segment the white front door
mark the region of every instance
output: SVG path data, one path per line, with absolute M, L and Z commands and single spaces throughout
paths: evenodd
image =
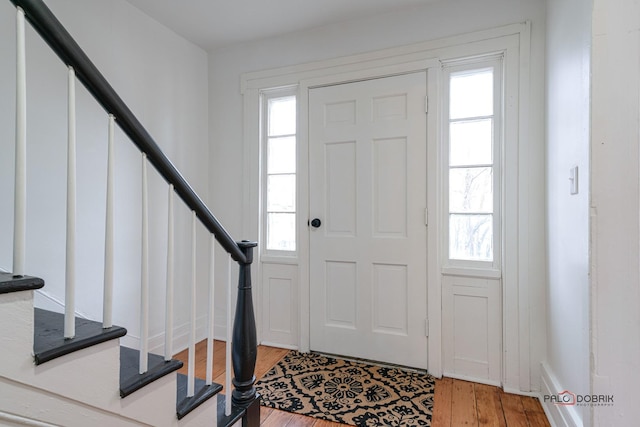
M 427 202 L 427 166 L 426 71 L 415 73 L 310 89 L 309 94 L 309 167 L 310 215 L 313 220 L 310 224 L 310 346 L 311 350 L 427 369 L 427 229 L 425 221 Z

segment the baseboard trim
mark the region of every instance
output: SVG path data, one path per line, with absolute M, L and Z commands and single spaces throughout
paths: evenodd
M 559 405 L 549 402 L 545 402 L 541 397 L 540 401 L 547 417 L 553 427 L 582 427 L 583 423 L 580 416 L 577 411 L 575 406 Z M 566 387 L 562 387 L 559 381 L 549 366 L 544 361 L 541 365 L 541 389 L 542 387 L 541 395 L 556 395 L 566 390 Z
M 530 392 L 524 391 L 518 389 L 507 387 L 503 387 L 503 391 L 506 393 L 514 394 L 523 396 L 532 397 L 541 400 L 541 394 L 538 392 L 534 391 Z
M 460 380 L 474 382 L 493 386 L 500 387 L 503 385 L 498 381 L 493 381 L 482 378 L 480 378 L 452 373 L 448 372 L 443 372 L 443 377 L 447 377 Z
M 36 307 L 45 309 L 51 311 L 59 312 L 60 313 L 64 313 L 64 309 L 65 305 L 63 301 L 52 295 L 42 289 L 35 290 L 35 294 L 43 298 L 46 306 L 40 306 L 43 304 L 37 304 Z M 86 314 L 81 312 L 76 309 L 74 312 L 76 317 L 84 319 L 93 320 Z
M 187 322 L 175 327 L 173 334 L 173 353 L 176 354 L 188 348 L 189 342 L 190 324 Z M 162 332 L 149 338 L 149 351 L 156 354 L 164 354 L 164 341 L 165 333 Z M 207 338 L 207 323 L 208 319 L 206 315 L 198 317 L 196 324 L 196 343 Z M 214 334 L 214 340 L 226 341 L 226 326 L 215 325 Z M 129 335 L 126 337 L 131 341 L 134 348 L 138 348 L 139 342 L 139 337 Z
M 264 340 L 260 342 L 260 345 L 291 350 L 297 350 L 300 348 L 297 346 L 291 345 L 274 342 L 268 341 L 264 341 Z

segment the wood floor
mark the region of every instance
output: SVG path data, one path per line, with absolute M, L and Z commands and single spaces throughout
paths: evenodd
M 505 427 L 546 427 L 550 426 L 538 400 L 534 398 L 505 393 L 499 388 L 445 377 L 436 381 L 432 427 L 486 426 Z M 268 408 L 261 407 L 261 426 L 272 427 L 336 427 L 344 425 Z M 255 376 L 259 379 L 286 354 L 287 350 L 259 345 Z M 215 341 L 213 381 L 225 386 L 225 342 Z M 206 370 L 206 344 L 204 341 L 196 345 L 195 365 L 196 363 L 195 375 L 199 378 L 205 378 Z M 184 367 L 178 372 L 186 374 L 188 354 L 186 350 L 174 357 L 184 362 Z

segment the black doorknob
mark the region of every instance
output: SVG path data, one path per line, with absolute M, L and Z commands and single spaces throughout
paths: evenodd
M 317 218 L 313 218 L 315 219 L 311 220 L 310 225 L 315 228 L 317 228 L 321 226 L 321 220 Z

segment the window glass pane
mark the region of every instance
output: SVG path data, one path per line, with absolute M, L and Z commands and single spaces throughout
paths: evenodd
M 451 214 L 449 220 L 449 237 L 450 241 L 449 250 L 449 256 L 451 259 L 485 261 L 493 261 L 493 236 L 492 215 L 469 215 Z
M 296 136 L 289 137 L 271 138 L 268 141 L 267 164 L 267 174 L 286 173 L 296 173 Z
M 291 213 L 267 213 L 267 249 L 272 250 L 282 250 L 293 251 L 296 249 L 295 238 L 295 214 Z
M 267 212 L 295 212 L 296 186 L 296 176 L 292 174 L 290 175 L 278 175 L 268 176 L 267 180 Z
M 474 168 L 458 168 L 450 169 L 449 184 L 449 208 L 451 213 L 463 213 L 467 212 L 476 213 L 493 213 L 493 201 L 492 176 L 493 168 L 489 167 L 476 167 Z
M 296 133 L 296 98 L 293 96 L 287 97 L 269 99 L 268 104 L 268 136 L 289 135 Z
M 458 166 L 484 164 L 492 164 L 492 135 L 493 119 L 483 119 L 481 120 L 454 122 L 450 124 L 450 153 L 449 160 L 451 166 Z
M 450 79 L 450 119 L 454 119 L 483 116 L 488 116 L 493 114 L 493 71 L 489 69 L 461 73 L 452 75 Z
M 267 250 L 278 251 L 296 251 L 296 156 L 296 95 L 284 95 L 273 97 L 265 96 L 266 112 L 262 126 L 264 132 L 263 151 L 265 158 L 265 166 L 262 177 L 265 181 L 263 198 L 265 211 L 264 216 L 265 246 Z

